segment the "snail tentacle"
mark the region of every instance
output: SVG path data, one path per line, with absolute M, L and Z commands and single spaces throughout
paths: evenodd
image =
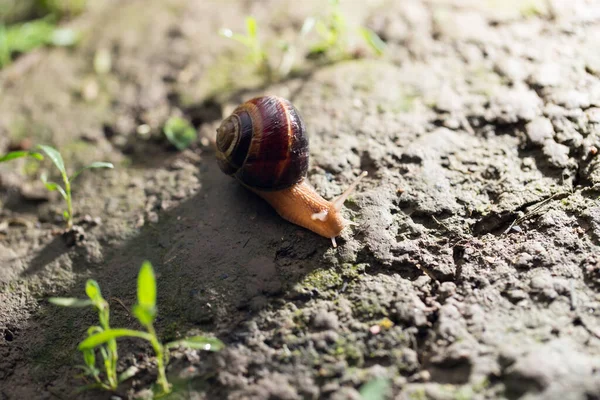
M 363 171 L 343 193 L 332 202 L 334 207 L 336 210 L 340 210 L 346 200 L 352 193 L 354 191 L 358 184 L 368 173 L 367 171 Z

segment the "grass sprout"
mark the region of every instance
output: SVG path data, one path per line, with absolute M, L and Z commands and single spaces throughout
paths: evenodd
M 44 145 L 38 145 L 37 148 L 41 150 L 53 163 L 60 172 L 63 182 L 62 187 L 59 183 L 48 181 L 46 174 L 42 174 L 40 178 L 48 191 L 58 191 L 64 199 L 66 203 L 66 210 L 63 211 L 63 216 L 67 224 L 67 230 L 71 229 L 73 225 L 73 212 L 71 187 L 74 180 L 84 171 L 88 169 L 109 168 L 114 168 L 113 164 L 106 162 L 94 162 L 80 169 L 69 177 L 67 173 L 63 159 L 59 151 L 50 146 Z M 19 158 L 27 157 L 31 157 L 38 160 L 44 160 L 44 155 L 36 151 L 14 151 L 0 157 L 0 162 L 8 161 Z
M 98 313 L 99 325 L 88 328 L 86 337 L 78 346 L 78 350 L 82 352 L 84 365 L 80 367 L 84 375 L 93 379 L 95 383 L 83 387 L 83 389 L 98 388 L 115 391 L 120 383 L 132 377 L 136 373 L 136 368 L 130 368 L 117 376 L 117 364 L 118 358 L 117 339 L 124 338 L 137 338 L 149 341 L 155 353 L 158 373 L 156 382 L 160 391 L 160 395 L 169 394 L 172 389 L 166 375 L 166 366 L 169 361 L 169 350 L 178 347 L 184 347 L 209 351 L 217 351 L 223 348 L 224 344 L 218 339 L 204 336 L 193 336 L 163 344 L 158 338 L 153 324 L 157 315 L 156 299 L 157 295 L 156 277 L 150 261 L 145 261 L 142 265 L 138 274 L 137 283 L 137 303 L 133 306 L 132 313 L 145 330 L 138 330 L 109 327 L 109 304 L 102 296 L 97 282 L 93 280 L 87 280 L 85 291 L 89 299 L 67 298 L 50 298 L 49 301 L 55 305 L 67 307 L 82 307 L 93 306 Z M 96 362 L 97 353 L 101 358 L 101 363 Z
M 258 33 L 258 25 L 256 19 L 250 16 L 245 19 L 246 30 L 245 34 L 234 33 L 231 29 L 225 28 L 221 29 L 218 33 L 222 36 L 236 41 L 244 45 L 249 51 L 249 56 L 251 61 L 256 67 L 259 72 L 270 74 L 271 72 L 271 68 L 268 60 L 268 56 L 260 39 Z
M 249 57 L 259 73 L 263 73 L 269 80 L 286 78 L 292 70 L 297 59 L 298 48 L 307 47 L 302 42 L 308 42 L 308 36 L 311 32 L 315 32 L 318 39 L 315 43 L 308 45 L 308 54 L 308 58 L 315 58 L 319 56 L 326 56 L 329 60 L 334 61 L 352 58 L 353 54 L 350 49 L 350 38 L 355 34 L 362 38 L 372 51 L 379 56 L 383 55 L 386 49 L 386 43 L 372 30 L 363 26 L 355 27 L 350 25 L 340 6 L 340 0 L 328 0 L 329 7 L 323 16 L 311 16 L 305 19 L 300 31 L 290 40 L 277 40 L 277 46 L 281 53 L 279 62 L 272 61 L 273 52 L 267 51 L 265 45 L 259 40 L 257 21 L 252 17 L 246 17 L 246 34 L 234 33 L 231 29 L 225 28 L 219 31 L 220 35 L 236 41 L 244 45 L 249 51 Z
M 347 22 L 346 18 L 341 9 L 340 4 L 340 0 L 329 0 L 329 11 L 325 16 L 318 18 L 312 17 L 308 18 L 305 22 L 307 33 L 314 29 L 321 40 L 310 47 L 309 56 L 324 54 L 333 60 L 349 58 L 348 46 L 350 36 L 354 30 Z M 386 47 L 385 42 L 374 32 L 368 28 L 361 26 L 357 28 L 357 32 L 376 55 L 380 55 L 384 54 Z

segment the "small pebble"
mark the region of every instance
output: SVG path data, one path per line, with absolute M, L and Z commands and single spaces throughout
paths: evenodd
M 541 145 L 547 140 L 553 138 L 554 130 L 552 124 L 548 118 L 540 117 L 533 120 L 526 125 L 526 132 L 529 139 L 532 143 L 537 145 Z

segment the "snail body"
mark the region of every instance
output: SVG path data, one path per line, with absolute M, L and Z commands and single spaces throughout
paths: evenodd
M 303 120 L 295 107 L 287 100 L 274 96 L 264 96 L 249 100 L 236 108 L 228 118 L 224 119 L 217 131 L 217 163 L 223 172 L 234 177 L 242 184 L 267 201 L 284 219 L 331 239 L 334 247 L 336 247 L 335 239 L 345 227 L 353 223 L 343 218 L 340 211 L 344 202 L 354 189 L 366 172 L 362 173 L 341 196 L 332 201 L 327 201 L 318 194 L 306 180 L 309 158 L 308 138 Z

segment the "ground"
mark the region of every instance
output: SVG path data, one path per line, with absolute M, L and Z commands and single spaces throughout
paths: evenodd
M 83 32 L 80 43 L 73 49 L 43 49 L 24 55 L 0 72 L 0 153 L 29 141 L 57 146 L 72 170 L 92 160 L 112 161 L 115 170 L 85 173 L 75 188 L 76 223 L 83 227 L 85 237 L 72 247 L 60 236 L 62 201 L 45 193 L 36 177 L 51 165 L 21 160 L 0 165 L 0 399 L 132 398 L 146 394 L 156 375 L 151 348 L 141 341 L 122 341 L 120 367 L 139 366 L 139 373 L 115 394 L 93 391 L 77 393 L 77 345 L 95 318 L 89 309 L 62 309 L 47 303 L 48 296 L 83 296 L 84 281 L 93 277 L 111 301 L 113 326 L 138 326 L 126 309 L 135 303 L 135 277 L 143 259 L 153 263 L 158 275 L 159 332 L 164 340 L 196 333 L 218 336 L 227 346 L 219 353 L 176 351 L 167 373 L 178 389 L 174 398 L 287 399 L 359 399 L 359 387 L 377 377 L 389 377 L 391 399 L 600 399 L 600 71 L 600 4 L 596 1 L 499 1 L 459 0 L 342 2 L 348 24 L 369 26 L 388 44 L 385 56 L 377 57 L 358 42 L 355 59 L 337 62 L 300 61 L 288 78 L 267 82 L 245 58 L 244 48 L 216 34 L 223 26 L 242 32 L 245 15 L 256 15 L 262 38 L 293 38 L 307 16 L 324 11 L 323 1 L 114 1 L 97 2 L 67 24 Z M 335 198 L 363 169 L 370 173 L 346 204 L 345 215 L 359 224 L 343 234 L 336 249 L 325 239 L 282 220 L 267 204 L 218 170 L 211 144 L 219 121 L 242 101 L 267 92 L 289 98 L 303 115 L 311 140 L 308 180 L 324 198 Z M 172 115 L 182 115 L 197 127 L 204 140 L 181 153 L 162 139 L 161 126 Z M 98 54 L 111 58 L 109 67 L 98 67 Z

